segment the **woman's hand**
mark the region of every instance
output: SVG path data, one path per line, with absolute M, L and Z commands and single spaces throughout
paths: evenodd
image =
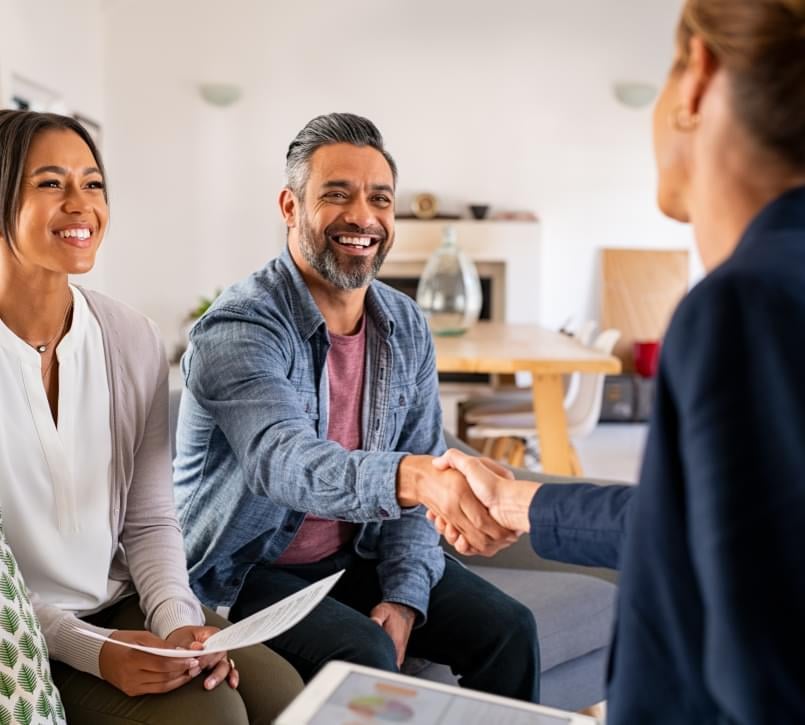
M 101 648 L 99 659 L 99 667 L 102 678 L 129 696 L 169 692 L 187 683 L 201 672 L 200 662 L 198 658 L 167 658 L 107 642 Z M 164 648 L 176 645 L 161 639 L 147 631 L 117 630 L 110 635 L 111 639 L 145 646 Z
M 239 681 L 239 674 L 232 659 L 228 657 L 226 652 L 199 656 L 201 670 L 213 670 L 205 679 L 204 684 L 205 689 L 212 690 L 226 679 L 230 687 L 237 688 Z M 172 646 L 184 649 L 195 649 L 202 650 L 207 639 L 220 630 L 216 627 L 208 626 L 185 626 L 176 629 L 168 635 L 167 640 Z

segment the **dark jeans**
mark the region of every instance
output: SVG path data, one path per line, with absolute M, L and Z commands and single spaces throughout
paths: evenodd
M 427 621 L 413 630 L 406 655 L 448 665 L 464 687 L 534 702 L 538 702 L 540 669 L 536 625 L 529 609 L 451 559 L 447 559 L 444 578 L 432 589 Z M 317 563 L 282 567 L 258 565 L 248 575 L 235 606 L 230 610 L 230 620 L 237 621 L 340 569 L 347 569 L 330 594 L 301 622 L 287 632 L 267 642 L 270 647 L 294 666 L 306 682 L 329 660 L 338 659 L 390 671 L 397 671 L 395 650 L 392 641 L 380 627 L 366 616 L 382 599 L 376 568 L 377 562 L 363 559 L 350 551 L 340 552 Z

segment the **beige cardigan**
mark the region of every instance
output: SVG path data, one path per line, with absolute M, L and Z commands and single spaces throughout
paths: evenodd
M 189 587 L 181 529 L 176 519 L 172 482 L 168 412 L 168 365 L 156 326 L 149 320 L 125 305 L 93 291 L 82 289 L 91 310 L 98 321 L 102 332 L 110 391 L 110 421 L 112 437 L 111 526 L 113 546 L 110 578 L 130 582 L 138 594 L 148 630 L 163 638 L 179 626 L 203 624 L 204 619 L 200 604 Z M 75 632 L 76 627 L 108 635 L 112 631 L 94 626 L 61 609 L 44 603 L 32 592 L 32 600 L 43 629 L 51 657 L 72 667 L 99 676 L 99 654 L 103 643 Z

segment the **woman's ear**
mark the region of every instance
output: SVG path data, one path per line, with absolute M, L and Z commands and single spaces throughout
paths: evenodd
M 288 228 L 295 227 L 297 223 L 298 209 L 299 202 L 292 190 L 285 186 L 280 193 L 278 201 L 283 218 Z
M 679 82 L 679 104 L 687 113 L 689 117 L 694 118 L 698 116 L 703 99 L 719 66 L 717 58 L 704 42 L 700 36 L 692 35 L 690 39 L 687 56 L 688 60 Z

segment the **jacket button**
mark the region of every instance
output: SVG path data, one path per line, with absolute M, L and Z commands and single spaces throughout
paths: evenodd
M 405 397 L 402 395 L 400 395 L 399 400 L 399 406 L 404 406 L 405 404 Z
M 390 514 L 387 510 L 381 507 L 380 509 L 379 507 L 379 514 L 381 518 L 388 518 Z

